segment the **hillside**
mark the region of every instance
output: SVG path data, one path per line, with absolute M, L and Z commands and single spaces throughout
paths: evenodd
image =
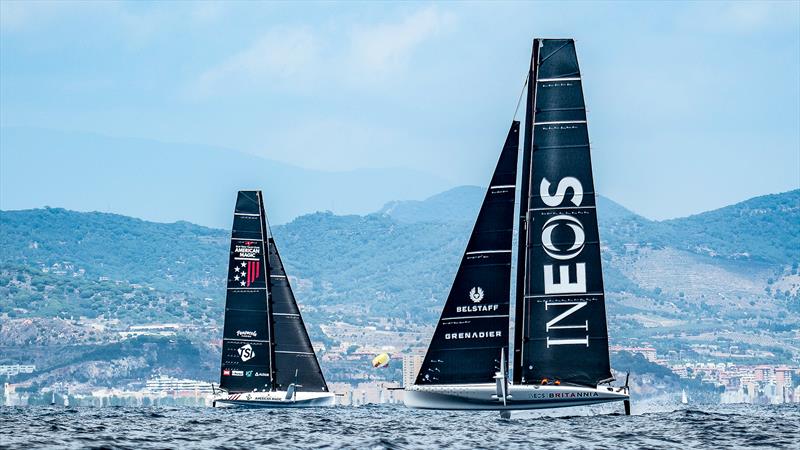
M 443 222 L 474 221 L 487 188 L 476 186 L 460 186 L 429 197 L 423 200 L 408 200 L 387 202 L 377 213 L 387 215 L 400 222 L 410 223 L 421 222 Z M 646 220 L 614 201 L 602 196 L 598 196 L 597 203 L 601 216 L 601 220 L 628 220 L 635 218 Z
M 629 217 L 615 218 L 608 223 L 603 237 L 609 245 L 634 243 L 659 247 L 671 247 L 717 258 L 781 264 L 790 264 L 800 260 L 800 189 L 778 194 L 761 196 L 733 205 L 688 217 L 658 222 L 650 221 L 640 217 Z
M 393 201 L 385 204 L 377 213 L 389 216 L 398 221 L 405 223 L 428 222 L 446 222 L 473 221 L 477 214 L 482 200 L 485 194 L 485 188 L 474 186 L 460 186 L 432 196 L 424 200 L 415 200 Z
M 175 322 L 205 359 L 209 378 L 213 378 L 213 365 L 222 314 L 229 232 L 180 222 L 164 225 L 112 214 L 77 212 L 51 208 L 0 212 L 0 347 L 22 349 L 0 355 L 0 363 L 34 361 L 41 365 L 63 367 L 93 356 L 93 346 L 113 346 L 131 325 Z M 736 355 L 739 361 L 797 361 L 800 357 L 796 326 L 800 321 L 800 269 L 785 243 L 797 241 L 799 223 L 796 191 L 751 200 L 700 215 L 663 222 L 650 221 L 605 198 L 598 201 L 609 318 L 609 332 L 615 345 L 654 345 L 662 355 L 673 351 L 700 359 Z M 342 345 L 398 345 L 423 349 L 445 298 L 472 225 L 465 211 L 476 211 L 484 191 L 478 187 L 463 187 L 422 202 L 393 202 L 374 214 L 341 216 L 327 212 L 305 215 L 273 229 L 313 339 L 332 351 Z M 335 379 L 364 376 L 347 363 L 328 362 Z M 54 327 L 53 339 L 29 331 L 31 319 L 41 327 Z M 66 338 L 80 346 L 69 351 L 55 350 Z M 363 332 L 365 326 L 378 326 L 377 331 Z M 762 228 L 780 235 L 763 236 Z
M 624 244 L 650 245 L 658 247 L 670 247 L 723 259 L 749 260 L 768 263 L 789 264 L 800 259 L 800 189 L 787 192 L 757 197 L 733 205 L 687 217 L 663 221 L 648 220 L 606 197 L 598 196 L 597 203 L 602 238 L 605 244 L 621 248 Z M 461 186 L 430 197 L 424 200 L 395 201 L 385 204 L 379 212 L 403 223 L 473 221 L 485 193 L 485 188 L 474 186 Z
M 684 240 L 684 248 L 699 253 L 733 259 L 748 259 L 787 264 L 800 261 L 800 189 L 787 192 L 757 197 L 737 204 L 685 218 L 666 221 L 662 224 L 670 231 L 669 238 Z
M 82 213 L 56 208 L 7 212 L 0 212 L 0 246 L 3 250 L 4 262 L 34 268 L 41 268 L 64 263 L 83 269 L 90 278 L 107 277 L 113 280 L 124 280 L 136 283 L 144 283 L 169 289 L 203 290 L 217 282 L 224 271 L 216 260 L 229 244 L 230 231 L 206 228 L 186 222 L 178 222 L 170 224 L 156 223 L 108 213 Z

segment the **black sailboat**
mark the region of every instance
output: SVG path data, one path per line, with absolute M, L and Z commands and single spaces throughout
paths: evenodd
M 625 400 L 627 411 L 628 388 L 608 386 L 613 379 L 610 369 L 598 229 L 584 98 L 574 41 L 570 39 L 535 39 L 528 78 L 524 143 L 522 147 L 516 279 L 514 298 L 515 317 L 512 377 L 508 376 L 511 282 L 511 265 L 519 128 L 519 122 L 513 122 L 479 214 L 473 232 L 415 384 L 406 390 L 405 403 L 411 407 L 451 409 L 529 409 L 573 406 Z
M 327 387 L 267 221 L 261 191 L 239 191 L 235 208 L 231 240 L 221 362 L 220 387 L 224 392 L 215 398 L 215 406 L 297 407 L 302 406 L 325 406 L 334 404 L 334 396 Z

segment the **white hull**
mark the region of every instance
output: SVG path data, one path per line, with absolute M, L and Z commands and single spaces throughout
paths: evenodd
M 214 398 L 213 406 L 219 408 L 291 408 L 314 407 L 327 407 L 335 405 L 335 394 L 326 392 L 296 392 L 292 398 L 286 399 L 287 391 L 275 391 L 271 392 L 252 392 L 220 395 Z
M 521 410 L 569 407 L 630 400 L 626 388 L 612 387 L 599 387 L 561 386 L 547 385 L 543 386 L 533 385 L 508 385 L 508 393 L 505 404 L 497 395 L 497 388 L 495 384 L 469 384 L 465 385 L 415 385 L 405 389 L 404 394 L 405 405 L 413 408 L 455 410 Z

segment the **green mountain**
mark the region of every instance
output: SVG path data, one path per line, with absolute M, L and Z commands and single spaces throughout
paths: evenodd
M 137 283 L 144 283 L 166 289 L 182 288 L 195 292 L 206 289 L 220 274 L 219 256 L 228 246 L 229 232 L 181 222 L 167 224 L 150 222 L 114 214 L 92 212 L 83 213 L 56 208 L 0 212 L 0 247 L 3 251 L 4 263 L 12 263 L 30 268 L 43 268 L 56 264 L 68 264 L 85 270 L 87 277 L 96 278 L 100 276 Z
M 474 221 L 485 193 L 485 188 L 474 186 L 460 186 L 435 195 L 421 201 L 414 200 L 394 201 L 387 203 L 377 213 L 387 215 L 401 223 Z
M 75 372 L 98 352 L 132 348 L 116 344 L 131 324 L 176 323 L 202 357 L 208 379 L 213 379 L 223 306 L 229 232 L 181 222 L 162 224 L 107 213 L 83 213 L 54 208 L 18 211 L 0 211 L 0 347 L 14 350 L 0 354 L 0 362 L 37 362 L 40 366 Z M 706 352 L 741 353 L 739 361 L 798 361 L 800 346 L 793 337 L 800 319 L 800 271 L 797 261 L 800 215 L 800 190 L 757 198 L 704 214 L 661 222 L 648 220 L 603 197 L 598 200 L 610 334 L 615 343 L 635 345 L 646 341 L 663 353 L 673 351 L 703 359 Z M 360 340 L 369 346 L 387 338 L 413 348 L 423 347 L 451 284 L 484 192 L 479 187 L 462 187 L 419 202 L 391 202 L 375 214 L 339 216 L 328 212 L 305 215 L 272 228 L 313 339 L 329 348 Z M 153 344 L 154 352 L 121 357 L 125 365 L 141 364 L 125 373 L 142 374 L 144 360 L 161 361 L 180 375 L 180 363 L 165 358 L 172 340 Z M 365 377 L 347 364 L 329 363 L 338 377 Z M 354 325 L 348 336 L 323 331 L 322 326 L 337 323 Z M 367 337 L 358 329 L 380 326 Z M 65 341 L 77 345 L 63 348 Z
M 435 195 L 423 200 L 408 200 L 387 202 L 377 213 L 387 215 L 400 222 L 408 223 L 425 222 L 454 222 L 463 221 L 474 222 L 487 188 L 475 186 L 460 186 Z M 641 218 L 623 206 L 603 196 L 598 196 L 597 200 L 598 208 L 601 214 L 601 219 L 611 220 Z
M 663 236 L 672 241 L 660 240 L 665 245 L 669 242 L 683 241 L 685 249 L 718 257 L 738 259 L 752 259 L 787 264 L 800 261 L 800 189 L 783 193 L 761 196 L 727 207 L 680 219 L 665 221 L 663 225 L 666 231 Z
M 687 217 L 658 222 L 645 219 L 639 216 L 629 217 L 615 217 L 601 225 L 602 237 L 609 245 L 620 245 L 632 243 L 662 247 L 671 247 L 721 259 L 748 260 L 770 263 L 791 264 L 800 259 L 800 189 L 783 193 L 761 196 L 733 205 Z
M 648 245 L 660 247 L 670 247 L 723 259 L 750 260 L 769 263 L 789 264 L 800 259 L 800 189 L 782 193 L 756 197 L 737 204 L 687 217 L 662 221 L 648 220 L 606 197 L 598 196 L 597 206 L 602 238 L 605 244 L 621 249 L 626 244 Z M 387 203 L 379 212 L 403 223 L 473 221 L 485 193 L 485 188 L 474 186 L 463 186 L 440 193 L 422 201 L 395 201 Z
M 195 299 L 189 303 L 205 312 L 218 311 L 222 302 L 229 232 L 181 222 L 162 224 L 107 213 L 82 213 L 53 208 L 0 212 L 0 247 L 3 251 L 0 281 L 0 302 L 6 311 L 28 305 L 52 315 L 59 307 L 72 316 L 82 315 L 88 306 L 101 307 L 87 298 L 108 299 L 131 294 L 143 304 L 161 304 L 164 311 L 171 305 L 163 299 Z M 433 319 L 449 286 L 484 192 L 482 188 L 465 186 L 432 197 L 426 201 L 392 202 L 375 214 L 364 216 L 338 216 L 331 213 L 318 213 L 301 216 L 288 224 L 274 227 L 274 232 L 302 301 L 312 306 L 328 307 L 340 304 L 356 304 L 369 314 Z M 601 196 L 598 203 L 602 239 L 611 251 L 604 253 L 607 290 L 612 291 L 636 291 L 636 285 L 612 256 L 625 254 L 631 248 L 656 250 L 670 248 L 725 262 L 732 260 L 762 264 L 788 265 L 800 260 L 800 190 L 752 199 L 732 206 L 686 218 L 657 222 L 648 220 Z M 63 289 L 35 294 L 26 302 L 18 302 L 23 284 L 38 292 L 37 286 L 51 284 L 65 270 L 73 274 L 62 281 Z M 140 290 L 130 285 L 147 286 Z M 53 307 L 56 298 L 61 305 Z

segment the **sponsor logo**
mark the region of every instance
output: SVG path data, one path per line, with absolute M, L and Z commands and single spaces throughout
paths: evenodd
M 541 240 L 543 250 L 552 259 L 564 262 L 558 266 L 558 281 L 556 281 L 553 264 L 543 264 L 544 294 L 583 294 L 587 293 L 586 280 L 586 262 L 569 263 L 580 254 L 585 246 L 585 234 L 584 227 L 578 216 L 560 214 L 550 218 L 542 225 Z M 581 323 L 564 320 L 585 306 L 587 302 L 573 301 L 554 302 L 544 301 L 545 312 L 557 307 L 561 308 L 558 315 L 548 321 L 545 326 L 547 347 L 562 345 L 582 345 L 589 346 L 588 331 L 588 319 Z M 544 177 L 540 184 L 540 194 L 542 202 L 549 207 L 559 209 L 565 201 L 572 204 L 567 206 L 581 207 L 584 197 L 584 190 L 581 181 L 573 177 L 564 177 L 557 183 L 555 195 L 550 194 L 551 183 Z M 572 229 L 572 243 L 560 243 L 556 246 L 552 238 L 553 232 L 560 227 L 567 227 Z M 550 330 L 584 330 L 581 334 L 566 338 L 561 337 L 554 339 L 549 336 Z M 575 282 L 570 281 L 571 267 L 575 274 Z M 572 195 L 568 195 L 568 190 L 572 190 Z
M 249 370 L 245 372 L 245 376 L 248 377 L 252 377 L 253 375 L 253 371 L 251 370 Z
M 243 371 L 239 370 L 232 370 L 231 373 L 232 376 L 240 377 L 243 376 Z
M 250 241 L 243 241 L 234 245 L 234 259 L 250 259 L 257 260 L 261 254 L 261 247 L 258 242 Z
M 474 287 L 470 290 L 469 295 L 469 297 L 472 302 L 477 303 L 481 302 L 483 300 L 484 296 L 484 290 L 480 287 Z
M 254 372 L 253 376 L 256 377 L 268 377 L 268 374 L 264 372 Z
M 231 375 L 231 371 L 228 369 L 223 369 L 222 374 L 224 376 L 229 376 Z
M 478 331 L 476 332 L 470 332 L 448 333 L 445 334 L 445 340 L 460 339 L 474 339 L 491 338 L 502 337 L 502 331 Z
M 596 392 L 565 392 L 561 393 L 533 393 L 529 394 L 529 398 L 534 399 L 544 399 L 567 398 L 576 398 L 595 397 L 599 397 L 599 394 Z
M 237 330 L 236 333 L 237 337 L 252 338 L 258 337 L 257 336 L 257 331 L 251 331 L 247 330 L 241 331 L 243 330 Z
M 486 312 L 491 312 L 499 310 L 499 305 L 495 304 L 489 304 L 485 305 L 479 305 L 457 306 L 456 311 L 457 313 Z
M 237 349 L 237 351 L 242 361 L 245 362 L 255 357 L 255 353 L 250 344 L 247 344 Z
M 541 237 L 544 251 L 551 257 L 558 260 L 568 260 L 574 258 L 583 250 L 585 241 L 585 235 L 582 223 L 576 217 L 565 215 L 558 215 L 547 220 L 543 226 Z M 566 226 L 572 229 L 574 236 L 574 240 L 571 246 L 566 250 L 560 249 L 553 244 L 552 239 L 552 233 L 558 226 Z
M 258 242 L 248 241 L 244 241 L 234 245 L 234 254 L 230 269 L 230 277 L 233 283 L 237 284 L 241 287 L 248 287 L 261 277 L 261 269 L 260 265 L 261 259 L 261 247 Z

